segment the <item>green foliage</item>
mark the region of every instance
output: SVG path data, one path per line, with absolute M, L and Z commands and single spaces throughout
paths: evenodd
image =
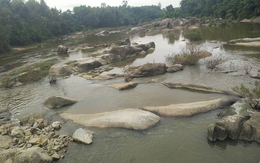
M 64 12 L 60 11 L 55 8 L 49 8 L 46 4 L 44 0 L 36 1 L 38 0 L 30 0 L 26 1 L 22 0 L 0 0 L 0 53 L 7 53 L 11 51 L 10 46 L 22 46 L 34 43 L 39 43 L 49 38 L 62 35 L 68 34 L 79 30 L 97 28 L 114 27 L 131 25 L 135 25 L 141 22 L 149 21 L 160 18 L 163 12 L 159 6 L 153 6 L 131 7 L 127 6 L 127 1 L 124 1 L 124 6 L 114 7 L 107 6 L 102 8 L 96 7 L 82 6 L 74 7 L 73 12 L 69 10 Z
M 251 108 L 256 110 L 260 110 L 260 82 L 256 81 L 254 82 L 256 83 L 251 83 L 249 87 L 247 87 L 242 84 L 239 86 L 234 87 L 233 90 L 234 91 L 238 93 L 244 97 L 247 101 L 251 107 Z
M 201 34 L 199 30 L 190 30 L 186 31 L 183 33 L 184 37 L 190 40 L 191 41 L 201 41 L 202 39 Z
M 211 16 L 224 18 L 231 19 L 238 19 L 251 18 L 256 16 L 260 16 L 260 5 L 259 0 L 182 0 L 180 4 L 181 4 L 181 8 L 183 16 L 191 16 L 204 17 Z

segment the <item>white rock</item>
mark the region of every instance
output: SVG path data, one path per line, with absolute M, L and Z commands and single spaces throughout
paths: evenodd
M 93 141 L 93 134 L 95 133 L 89 130 L 85 130 L 81 128 L 78 129 L 74 132 L 73 136 L 72 136 L 75 141 L 81 142 L 85 144 L 91 144 Z

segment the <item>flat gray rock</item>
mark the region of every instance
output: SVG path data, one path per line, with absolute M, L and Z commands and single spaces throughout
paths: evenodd
M 126 83 L 121 83 L 109 85 L 107 86 L 120 90 L 124 90 L 134 88 L 139 84 L 136 82 L 128 82 Z
M 61 117 L 65 119 L 75 121 L 73 122 L 82 125 L 86 127 L 92 127 L 107 128 L 111 127 L 122 128 L 138 130 L 144 130 L 156 124 L 160 121 L 160 117 L 150 112 L 145 111 L 138 109 L 126 109 L 122 110 L 116 111 L 102 113 L 94 114 L 78 114 L 64 113 L 60 114 Z
M 207 112 L 216 109 L 222 108 L 226 106 L 230 105 L 237 101 L 237 98 L 221 98 L 223 99 L 218 99 L 207 101 L 203 101 L 190 103 L 174 104 L 166 106 L 158 106 L 154 107 L 154 106 L 143 107 L 143 110 L 149 111 L 157 113 L 161 115 L 170 116 L 191 116 L 197 114 Z
M 75 99 L 67 97 L 53 96 L 51 97 L 49 97 L 44 103 L 45 106 L 51 109 L 58 108 L 65 106 L 71 105 L 76 103 L 79 102 Z
M 95 133 L 89 130 L 85 130 L 81 128 L 80 128 L 78 129 L 74 132 L 73 136 L 72 136 L 74 140 L 85 144 L 91 144 L 93 141 L 93 134 Z

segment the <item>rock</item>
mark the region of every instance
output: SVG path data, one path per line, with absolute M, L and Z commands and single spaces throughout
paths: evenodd
M 18 137 L 16 138 L 20 138 L 24 137 L 24 135 L 23 130 L 22 130 L 18 127 L 11 130 L 11 136 Z
M 55 152 L 55 153 L 50 156 L 52 157 L 54 161 L 56 161 L 60 159 L 60 155 Z
M 172 73 L 177 72 L 183 70 L 183 66 L 180 64 L 174 64 L 176 65 L 168 66 L 167 65 L 167 70 L 165 70 L 169 73 Z
M 131 44 L 130 39 L 126 39 L 123 41 L 119 41 L 115 43 L 114 42 L 111 46 L 112 48 L 118 46 L 126 45 L 130 46 Z
M 104 128 L 113 127 L 130 129 L 139 130 L 144 130 L 154 125 L 160 121 L 160 117 L 152 113 L 138 109 L 126 109 L 122 110 L 116 111 L 102 113 L 94 114 L 78 114 L 64 113 L 60 114 L 61 117 L 68 120 L 72 120 L 76 123 L 82 125 L 86 127 L 95 127 Z
M 97 60 L 99 59 L 92 58 L 88 58 L 86 59 L 77 61 L 75 64 L 77 70 L 80 72 L 88 70 L 91 70 L 99 67 L 103 65 Z
M 0 125 L 5 123 L 9 122 L 11 117 L 11 113 L 8 111 L 0 111 Z
M 241 140 L 252 141 L 256 141 L 260 143 L 260 114 L 259 112 L 255 112 L 255 114 L 254 112 L 250 119 L 243 124 L 241 128 L 241 131 L 239 139 Z
M 172 21 L 171 25 L 173 29 L 174 28 L 184 25 L 183 24 L 183 22 L 179 19 L 175 19 L 177 20 Z
M 212 56 L 212 53 L 211 53 L 207 51 L 199 51 L 199 54 L 201 58 L 204 58 Z
M 39 143 L 39 138 L 37 137 L 35 138 L 29 138 L 31 139 L 27 142 L 30 144 L 34 145 Z
M 53 122 L 51 126 L 55 129 L 57 130 L 61 128 L 61 122 L 57 121 L 55 122 Z
M 43 149 L 39 148 L 29 148 L 31 149 L 22 150 L 17 153 L 16 154 L 14 160 L 14 162 L 12 163 L 52 163 L 52 157 L 49 156 Z
M 120 90 L 124 90 L 134 88 L 140 83 L 134 82 L 126 82 L 128 83 L 122 83 L 109 85 L 107 86 Z
M 190 18 L 184 21 L 183 24 L 184 27 L 188 27 L 192 26 L 199 25 L 201 24 L 200 20 L 194 17 L 193 17 L 191 18 Z
M 256 38 L 247 38 L 239 39 L 231 40 L 227 43 L 230 45 L 234 45 L 249 46 L 260 46 L 260 37 Z
M 60 45 L 59 44 L 57 52 L 59 55 L 62 54 L 67 54 L 68 48 L 66 46 Z
M 0 151 L 0 161 L 1 163 L 5 163 L 5 161 L 7 161 L 9 159 L 13 158 L 16 154 L 19 150 L 20 152 L 20 149 L 10 149 L 6 150 Z
M 168 82 L 164 82 L 166 83 L 162 83 L 166 86 L 170 88 L 185 89 L 193 90 L 198 91 L 214 93 L 226 94 L 227 95 L 232 95 L 236 96 L 241 97 L 240 95 L 235 92 L 228 91 L 224 90 L 220 90 L 210 87 L 203 85 L 192 84 L 184 83 L 180 83 Z
M 171 26 L 171 24 L 173 20 L 169 18 L 165 18 L 167 19 L 163 19 L 160 23 L 159 26 L 167 28 L 170 28 Z
M 151 76 L 160 75 L 166 73 L 166 65 L 163 63 L 148 63 L 143 65 L 135 67 L 130 67 L 128 71 L 130 75 L 130 77 L 134 78 L 138 77 Z
M 55 96 L 51 96 L 53 97 L 49 97 L 44 103 L 45 106 L 51 109 L 58 108 L 65 106 L 71 105 L 76 103 L 79 102 L 75 99 L 66 97 Z
M 87 130 L 85 130 L 81 128 L 79 129 L 78 129 L 74 132 L 73 136 L 72 136 L 74 140 L 85 144 L 91 144 L 93 141 L 93 136 L 94 132 Z
M 237 101 L 237 98 L 221 98 L 223 99 L 218 99 L 207 101 L 203 101 L 190 103 L 174 104 L 166 106 L 159 106 L 153 107 L 151 106 L 147 107 L 143 107 L 143 110 L 149 111 L 157 113 L 161 115 L 170 116 L 191 116 L 196 114 L 203 113 L 213 110 L 222 108 L 230 105 Z
M 0 148 L 5 148 L 9 147 L 10 143 L 12 143 L 12 138 L 10 136 L 6 135 L 4 136 L 0 135 Z
M 241 131 L 241 128 L 243 124 L 247 119 L 248 121 L 248 117 L 240 115 L 235 115 L 231 116 L 227 116 L 218 121 L 216 124 L 211 124 L 208 128 L 208 139 L 211 141 L 221 140 L 222 141 L 226 139 L 227 137 L 234 140 L 234 139 L 238 139 Z
M 70 66 L 66 65 L 55 65 L 51 67 L 49 71 L 49 75 L 52 76 L 68 76 L 72 74 L 73 72 L 72 68 Z

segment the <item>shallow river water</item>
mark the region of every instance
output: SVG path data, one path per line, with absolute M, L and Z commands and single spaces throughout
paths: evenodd
M 0 107 L 9 107 L 15 119 L 33 113 L 42 113 L 50 116 L 60 112 L 81 113 L 97 113 L 128 108 L 139 108 L 145 106 L 158 106 L 176 103 L 183 103 L 214 99 L 224 97 L 224 95 L 208 93 L 203 93 L 177 89 L 170 89 L 164 86 L 161 82 L 181 82 L 207 85 L 220 89 L 229 90 L 233 87 L 242 83 L 247 84 L 255 80 L 244 74 L 244 65 L 253 66 L 252 73 L 256 73 L 260 64 L 260 48 L 252 48 L 226 45 L 227 40 L 248 37 L 260 37 L 260 26 L 253 24 L 234 24 L 214 28 L 202 27 L 201 32 L 203 40 L 198 46 L 202 49 L 210 51 L 214 57 L 224 57 L 225 61 L 218 72 L 210 72 L 205 65 L 206 61 L 202 59 L 197 66 L 188 66 L 182 71 L 172 74 L 136 79 L 140 84 L 134 90 L 120 91 L 107 87 L 108 84 L 123 82 L 123 77 L 106 81 L 90 81 L 74 75 L 67 79 L 59 79 L 57 85 L 49 85 L 47 78 L 35 83 L 11 89 L 0 89 Z M 213 143 L 207 141 L 207 126 L 217 121 L 220 110 L 216 110 L 207 113 L 184 118 L 162 117 L 159 124 L 145 131 L 137 131 L 122 129 L 103 129 L 89 128 L 95 132 L 93 144 L 88 146 L 76 143 L 70 143 L 65 158 L 59 161 L 63 163 L 171 163 L 220 163 L 246 163 L 258 163 L 260 159 L 260 144 L 229 140 Z M 188 41 L 182 35 L 182 31 L 175 31 L 146 37 L 130 36 L 120 33 L 116 33 L 109 36 L 87 36 L 78 40 L 56 42 L 40 50 L 33 50 L 19 54 L 19 62 L 24 63 L 40 62 L 54 57 L 61 63 L 90 56 L 92 53 L 81 50 L 71 51 L 66 58 L 58 58 L 52 50 L 56 48 L 58 44 L 64 44 L 70 47 L 75 47 L 81 44 L 98 44 L 118 41 L 129 37 L 131 42 L 144 43 L 154 41 L 156 46 L 155 51 L 141 58 L 131 58 L 125 61 L 111 65 L 115 68 L 108 73 L 122 73 L 124 65 L 139 65 L 150 62 L 165 62 L 165 56 L 179 53 L 182 47 L 185 47 Z M 52 111 L 43 106 L 44 100 L 53 95 L 58 95 L 72 97 L 80 100 L 75 105 Z M 66 134 L 72 134 L 77 128 L 83 127 L 67 121 L 59 133 Z M 12 61 L 12 56 L 2 58 L 0 66 Z M 220 71 L 233 71 L 237 72 L 227 74 Z

